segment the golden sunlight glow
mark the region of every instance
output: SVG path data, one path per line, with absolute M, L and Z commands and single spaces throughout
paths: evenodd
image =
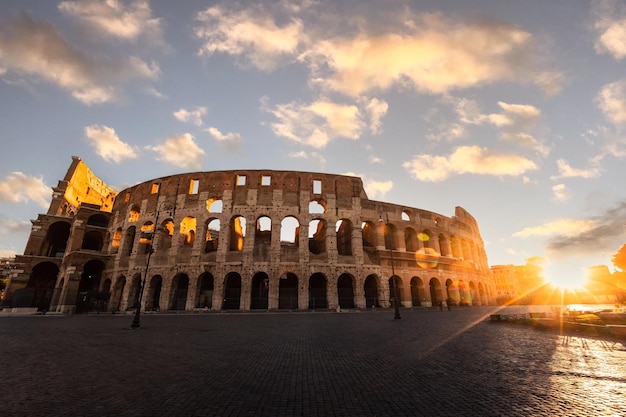
M 415 257 L 417 265 L 425 269 L 431 269 L 436 267 L 438 263 L 439 255 L 434 249 L 426 247 L 420 249 L 415 253 Z
M 587 280 L 586 271 L 582 268 L 578 268 L 572 267 L 568 268 L 558 267 L 553 264 L 549 264 L 545 270 L 546 281 L 551 284 L 561 289 L 573 291 L 576 290 L 582 290 Z

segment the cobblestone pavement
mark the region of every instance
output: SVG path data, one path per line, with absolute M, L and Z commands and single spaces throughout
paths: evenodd
M 0 416 L 434 416 L 626 416 L 626 341 L 562 333 L 519 325 L 490 323 L 488 307 L 471 307 L 442 312 L 438 309 L 402 310 L 402 320 L 393 320 L 393 310 L 334 313 L 216 313 L 189 315 L 142 315 L 141 329 L 130 330 L 131 315 L 7 317 L 0 319 L 0 380 L 2 384 Z

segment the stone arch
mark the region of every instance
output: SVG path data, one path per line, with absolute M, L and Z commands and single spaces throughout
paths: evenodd
M 151 279 L 149 283 L 146 300 L 145 310 L 150 311 L 160 311 L 161 307 L 160 303 L 160 299 L 162 288 L 162 284 L 163 280 L 161 275 L 154 275 Z
M 470 305 L 480 305 L 480 298 L 478 293 L 477 290 L 476 284 L 472 281 L 470 281 L 468 286 L 470 301 Z
M 405 297 L 404 288 L 404 284 L 402 278 L 396 275 L 390 277 L 388 283 L 389 281 L 389 297 L 393 302 L 394 298 L 394 294 L 393 290 L 394 286 L 394 276 L 395 278 L 395 282 L 398 300 L 399 302 L 399 306 L 402 306 L 404 301 L 406 301 Z
M 214 278 L 212 274 L 208 272 L 203 272 L 198 278 L 197 287 L 197 291 L 196 308 L 204 308 L 211 309 L 214 289 Z
M 379 279 L 376 275 L 372 274 L 366 277 L 364 284 L 364 289 L 366 304 L 366 308 L 375 308 L 380 307 L 379 298 Z
M 336 225 L 336 235 L 337 247 L 338 255 L 347 256 L 352 256 L 352 233 L 353 227 L 351 221 L 347 219 L 339 219 Z
M 130 208 L 128 218 L 128 222 L 135 222 L 139 220 L 140 216 L 140 208 L 138 205 L 134 205 Z
M 449 305 L 458 305 L 460 301 L 459 289 L 457 283 L 450 279 L 449 279 L 447 280 L 446 281 L 446 288 L 447 300 L 446 300 Z
M 141 286 L 141 274 L 137 273 L 133 277 L 131 281 L 127 297 L 126 305 L 128 310 L 134 309 L 138 307 L 138 297 Z
M 236 215 L 231 218 L 229 231 L 230 235 L 230 243 L 229 247 L 230 251 L 243 251 L 245 235 L 246 233 L 246 222 L 244 217 L 240 215 Z
M 429 287 L 432 305 L 439 305 L 443 300 L 442 290 L 440 281 L 436 278 L 434 277 L 430 279 L 429 283 Z
M 272 225 L 271 218 L 266 215 L 264 215 L 257 218 L 256 223 L 254 242 L 254 255 L 256 261 L 269 261 L 269 255 L 272 238 Z
M 298 219 L 293 216 L 286 216 L 281 222 L 280 237 L 281 257 L 281 261 L 286 262 L 297 262 L 299 259 L 299 243 L 300 227 Z
M 76 313 L 86 313 L 93 310 L 97 307 L 97 303 L 99 296 L 99 290 L 101 278 L 106 264 L 100 260 L 90 260 L 84 264 L 78 288 L 78 293 L 75 301 Z
M 251 285 L 251 298 L 250 309 L 268 309 L 269 305 L 269 276 L 264 272 L 256 272 L 252 278 Z
M 55 257 L 62 257 L 66 249 L 70 233 L 71 225 L 67 222 L 63 221 L 59 221 L 51 224 L 48 229 L 40 251 L 40 256 Z
M 140 234 L 138 250 L 137 252 L 140 254 L 146 254 L 150 251 L 152 247 L 153 239 L 155 229 L 154 222 L 148 221 L 141 226 L 140 230 Z
M 59 274 L 59 269 L 57 265 L 51 262 L 41 262 L 33 267 L 29 280 L 25 288 L 14 292 L 12 303 L 12 307 L 35 307 L 41 311 L 48 311 L 54 294 L 55 285 Z
M 397 228 L 392 224 L 386 223 L 384 228 L 384 232 L 385 250 L 395 250 L 397 246 L 396 238 L 397 232 Z
M 136 227 L 134 226 L 130 226 L 126 231 L 124 240 L 123 245 L 122 255 L 125 256 L 131 256 L 134 248 L 134 244 L 136 232 Z
M 355 280 L 352 275 L 347 273 L 343 273 L 338 277 L 337 284 L 338 303 L 340 308 L 355 308 L 354 294 L 355 296 L 354 285 Z
M 327 203 L 322 199 L 314 199 L 309 202 L 309 214 L 322 214 L 326 213 L 327 207 Z
M 434 245 L 432 241 L 433 239 L 433 232 L 428 229 L 424 229 L 418 236 L 418 239 L 421 241 L 424 248 L 434 248 Z
M 470 290 L 467 283 L 463 280 L 459 280 L 457 285 L 459 294 L 459 305 L 463 306 L 467 306 L 471 305 L 472 302 L 471 297 Z
M 102 214 L 94 214 L 89 217 L 87 221 L 87 225 L 106 228 L 107 227 L 108 227 L 109 220 L 108 220 L 107 216 L 106 216 Z
M 169 250 L 172 246 L 172 241 L 174 233 L 174 229 L 175 229 L 173 220 L 171 218 L 167 218 L 161 223 L 161 227 L 159 229 L 159 234 L 158 249 L 165 250 Z
M 209 213 L 222 213 L 223 207 L 223 201 L 220 199 L 214 198 L 210 198 L 206 200 L 206 208 Z
M 370 221 L 366 221 L 362 223 L 362 239 L 364 248 L 375 248 L 377 245 L 377 238 L 376 227 L 374 223 Z
M 113 236 L 113 238 L 111 244 L 111 252 L 112 254 L 116 254 L 118 252 L 122 238 L 122 228 L 117 228 Z
M 188 246 L 192 247 L 194 243 L 195 239 L 196 227 L 196 218 L 191 216 L 186 216 L 180 223 L 180 227 L 179 234 L 183 237 L 182 242 L 182 246 Z
M 121 310 L 122 306 L 123 295 L 126 283 L 126 278 L 124 275 L 120 275 L 115 281 L 112 292 L 109 307 L 111 311 L 116 312 Z
M 279 298 L 278 309 L 288 309 L 292 310 L 298 308 L 298 277 L 293 273 L 289 272 L 281 275 L 279 281 Z
M 452 255 L 453 257 L 458 259 L 462 258 L 462 255 L 458 238 L 455 236 L 451 236 L 450 241 L 452 251 Z
M 219 246 L 220 224 L 220 220 L 216 218 L 210 218 L 206 221 L 206 225 L 205 230 L 206 230 L 205 241 L 205 253 L 213 252 L 217 251 Z
M 187 274 L 183 273 L 179 273 L 174 276 L 171 286 L 171 291 L 170 310 L 185 310 L 186 308 L 189 284 L 189 278 Z
M 424 285 L 422 279 L 416 276 L 413 276 L 410 282 L 411 295 L 412 305 L 415 306 L 421 306 L 424 301 L 425 303 L 426 299 L 424 288 Z
M 417 233 L 414 228 L 408 227 L 404 231 L 405 248 L 407 252 L 416 252 L 419 248 Z
M 83 239 L 81 245 L 81 249 L 87 250 L 100 251 L 102 250 L 104 238 L 102 232 L 96 231 L 89 231 L 84 234 Z
M 222 308 L 224 310 L 235 309 L 235 310 L 240 308 L 241 296 L 241 291 L 242 283 L 241 276 L 235 272 L 231 272 L 226 275 L 224 282 L 224 292 Z
M 309 309 L 324 309 L 328 308 L 327 291 L 327 280 L 323 273 L 315 273 L 310 276 L 309 281 Z
M 323 219 L 315 219 L 310 222 L 309 227 L 309 251 L 313 254 L 321 254 L 326 252 L 326 221 Z
M 448 241 L 446 237 L 443 233 L 440 233 L 438 238 L 439 242 L 439 245 L 441 256 L 448 257 L 451 255 L 449 250 Z
M 411 215 L 408 211 L 404 210 L 403 210 L 401 214 L 401 219 L 408 222 L 412 220 L 412 216 Z

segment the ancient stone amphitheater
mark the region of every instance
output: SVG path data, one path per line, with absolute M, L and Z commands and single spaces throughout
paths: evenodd
M 65 177 L 55 186 L 48 213 L 39 215 L 33 224 L 24 254 L 17 257 L 8 284 L 3 307 L 75 313 L 94 311 L 134 311 L 139 304 L 147 311 L 279 310 L 384 308 L 392 306 L 394 281 L 400 307 L 435 306 L 444 301 L 460 305 L 494 304 L 494 293 L 483 243 L 476 220 L 461 207 L 456 207 L 452 217 L 420 209 L 368 199 L 359 177 L 307 172 L 263 170 L 241 170 L 187 173 L 154 179 L 117 192 L 96 177 L 80 158 L 74 157 Z

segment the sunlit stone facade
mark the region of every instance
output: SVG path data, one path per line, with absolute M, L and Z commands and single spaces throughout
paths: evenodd
M 460 206 L 451 217 L 416 208 L 368 199 L 359 177 L 307 172 L 263 170 L 241 170 L 185 173 L 146 181 L 116 193 L 94 175 L 79 157 L 74 157 L 65 177 L 55 188 L 48 213 L 35 219 L 24 255 L 18 257 L 7 287 L 4 307 L 33 308 L 69 313 L 135 310 L 142 285 L 145 281 L 141 304 L 146 311 L 188 310 L 193 311 L 241 310 L 382 308 L 391 306 L 391 276 L 395 273 L 401 307 L 433 306 L 445 300 L 462 305 L 494 304 L 495 296 L 483 243 L 476 220 Z

